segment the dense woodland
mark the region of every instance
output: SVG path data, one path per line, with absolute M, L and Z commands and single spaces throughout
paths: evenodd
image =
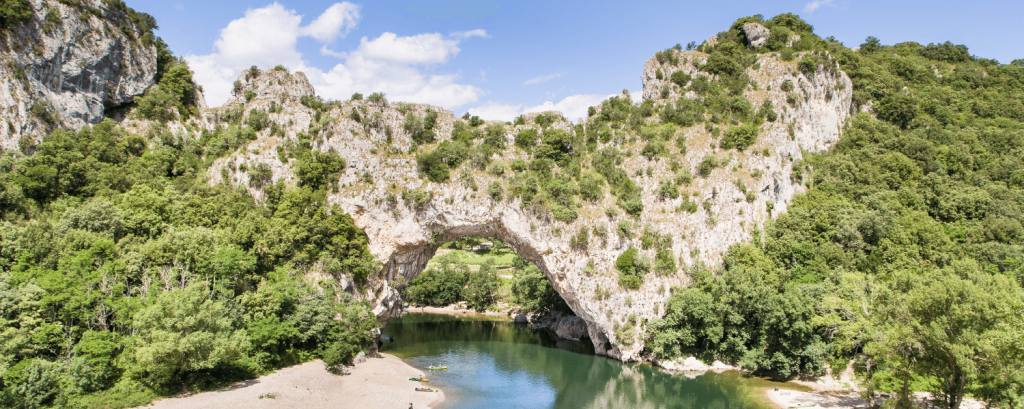
M 1024 59 L 1005 64 L 971 56 L 963 45 L 902 43 L 887 47 L 871 37 L 856 51 L 812 34 L 810 26 L 788 14 L 765 21 L 758 17 L 742 19 L 719 37 L 725 41 L 707 49 L 712 59 L 742 64 L 749 53 L 779 51 L 785 59 L 789 51 L 775 35 L 793 31 L 801 36 L 792 51 L 812 51 L 800 60 L 836 61 L 854 82 L 854 104 L 864 106 L 871 102 L 877 116 L 862 113 L 848 122 L 837 147 L 806 159 L 792 176 L 809 188 L 752 243 L 733 246 L 722 266 L 693 266 L 694 286 L 674 292 L 666 318 L 649 323 L 648 349 L 659 358 L 693 354 L 706 360 L 721 359 L 760 373 L 783 377 L 823 372 L 827 363 L 840 372 L 851 358 L 867 390 L 899 391 L 898 407 L 908 405 L 907 392 L 933 391 L 946 407 L 956 408 L 965 393 L 999 407 L 1021 407 L 1024 397 L 1024 193 Z M 772 38 L 762 50 L 745 46 L 740 26 L 758 20 L 773 30 Z
M 504 162 L 491 156 L 505 145 L 504 127 L 466 115 L 448 140 L 438 142 L 433 130 L 437 117 L 409 115 L 405 123 L 422 177 L 434 182 L 471 181 L 470 171 L 485 171 L 508 180 L 480 188 L 494 200 L 518 200 L 560 222 L 576 220 L 580 203 L 614 195 L 617 204 L 604 212 L 639 217 L 644 211 L 637 178 L 618 166 L 632 154 L 669 163 L 675 175 L 658 183 L 662 197 L 688 198 L 675 212 L 704 212 L 713 224 L 716 209 L 690 200 L 689 184 L 721 165 L 724 153 L 747 150 L 758 137 L 758 125 L 776 121 L 781 107 L 753 106 L 742 94 L 753 85 L 744 70 L 757 64 L 757 54 L 775 53 L 808 76 L 837 65 L 853 79 L 855 107 L 872 107 L 848 121 L 838 146 L 798 162 L 792 177 L 809 189 L 750 242 L 734 246 L 721 266 L 678 264 L 669 238 L 627 218 L 614 227 L 600 224 L 573 234 L 573 247 L 604 245 L 611 235 L 637 239 L 642 249 L 655 249 L 653 260 L 627 250 L 616 264 L 620 290 L 638 289 L 646 274 L 689 274 L 695 285 L 675 290 L 663 319 L 645 323 L 647 352 L 662 360 L 687 354 L 735 363 L 759 375 L 786 378 L 844 368 L 851 360 L 866 390 L 897 391 L 902 398 L 889 403 L 906 408 L 908 391 L 933 391 L 952 409 L 968 394 L 1001 408 L 1024 405 L 1024 131 L 1024 59 L 1007 64 L 972 56 L 963 45 L 901 43 L 889 47 L 871 37 L 856 50 L 814 34 L 811 26 L 790 13 L 766 20 L 759 16 L 739 19 L 714 45 L 692 43 L 684 48 L 708 54 L 704 77 L 658 71 L 680 90 L 693 90 L 698 98 L 633 102 L 615 97 L 592 109 L 586 123 L 559 129 L 552 114 L 534 118 L 541 131 L 519 132 L 513 142 L 531 158 Z M 0 407 L 121 407 L 147 403 L 157 395 L 207 388 L 316 358 L 335 365 L 370 345 L 377 323 L 367 302 L 352 299 L 335 278 L 343 274 L 359 284 L 379 268 L 350 217 L 325 201 L 345 164 L 337 155 L 311 150 L 312 130 L 278 153 L 295 161 L 297 184 L 274 183 L 267 165 L 245 169 L 265 197 L 256 201 L 244 187 L 207 183 L 210 163 L 244 146 L 271 124 L 264 113 L 225 112 L 222 125 L 196 139 L 172 134 L 163 123 L 196 115 L 190 70 L 152 36 L 153 18 L 132 12 L 148 35 L 138 39 L 159 49 L 158 85 L 137 99 L 132 115 L 155 123 L 143 134 L 128 133 L 111 120 L 73 132 L 56 129 L 37 144 L 25 139 L 20 150 L 2 152 L 0 165 Z M 444 260 L 421 275 L 406 289 L 411 300 L 431 305 L 463 300 L 486 309 L 499 294 L 533 312 L 564 306 L 536 267 L 517 259 L 515 278 L 503 285 L 490 265 L 473 272 Z M 712 135 L 723 155 L 709 155 L 693 170 L 679 166 L 687 147 L 679 129 L 697 126 Z M 746 42 L 741 26 L 756 21 L 773 30 L 768 43 L 756 49 Z M 28 18 L 17 0 L 0 4 L 0 30 L 15 26 Z M 662 65 L 679 61 L 683 45 L 656 54 Z M 423 192 L 402 192 L 403 200 L 414 206 L 430 200 Z M 308 99 L 319 121 L 332 102 Z M 801 91 L 789 85 L 789 104 L 801 104 Z M 45 108 L 38 111 L 40 121 L 52 120 Z

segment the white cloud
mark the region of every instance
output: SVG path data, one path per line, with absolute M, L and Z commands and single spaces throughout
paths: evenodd
M 363 58 L 386 61 L 404 64 L 432 64 L 443 63 L 461 50 L 457 47 L 459 40 L 445 38 L 437 33 L 398 37 L 395 33 L 385 32 L 376 39 L 368 40 L 365 36 L 361 39 L 359 47 L 355 52 Z
M 472 37 L 487 37 L 487 32 L 481 29 L 455 33 L 447 37 L 435 32 L 402 37 L 388 31 L 375 38 L 362 37 L 356 49 L 349 51 L 335 51 L 327 46 L 334 40 L 345 37 L 360 20 L 359 8 L 349 2 L 335 3 L 311 23 L 302 27 L 303 16 L 276 3 L 262 8 L 247 10 L 244 16 L 229 23 L 214 44 L 214 52 L 207 55 L 190 55 L 185 57 L 195 72 L 195 78 L 204 88 L 208 102 L 213 106 L 221 105 L 230 95 L 233 83 L 241 71 L 253 65 L 268 68 L 280 64 L 294 71 L 303 71 L 320 96 L 336 99 L 348 98 L 353 92 L 385 92 L 390 100 L 429 103 L 452 108 L 477 101 L 484 91 L 474 86 L 458 83 L 459 76 L 452 74 L 425 74 L 421 67 L 446 63 L 460 52 L 459 42 Z M 327 71 L 308 65 L 296 48 L 297 39 L 308 36 L 322 43 L 320 54 L 337 58 L 342 61 Z
M 805 5 L 804 12 L 810 13 L 814 11 L 822 6 L 831 5 L 834 0 L 815 0 Z
M 477 107 L 467 110 L 473 115 L 479 116 L 483 119 L 496 119 L 510 121 L 521 114 L 548 111 L 560 111 L 569 119 L 574 121 L 586 117 L 588 108 L 597 105 L 602 101 L 616 95 L 580 94 L 566 97 L 557 103 L 548 101 L 539 105 L 524 107 L 520 105 L 508 105 L 489 101 Z
M 466 39 L 474 37 L 491 38 L 484 29 L 477 29 L 473 30 L 459 32 L 455 32 L 451 33 L 451 37 L 459 39 Z
M 312 37 L 323 43 L 333 41 L 339 37 L 344 37 L 356 26 L 360 18 L 359 9 L 356 5 L 346 2 L 342 3 L 337 3 L 328 8 L 324 13 L 311 23 L 300 31 L 300 35 Z
M 546 82 L 553 79 L 561 77 L 563 75 L 560 73 L 556 73 L 558 74 L 542 75 L 538 76 L 534 78 L 524 81 L 522 85 L 532 85 L 541 83 Z
M 496 119 L 506 121 L 510 121 L 521 114 L 522 105 L 512 105 L 500 104 L 493 101 L 489 101 L 475 108 L 470 108 L 468 111 L 471 115 L 475 115 L 487 120 Z

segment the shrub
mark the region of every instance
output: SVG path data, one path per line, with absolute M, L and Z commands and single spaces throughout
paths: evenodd
M 534 129 L 522 129 L 516 134 L 515 139 L 515 145 L 520 147 L 528 152 L 531 152 L 533 147 L 536 146 L 538 139 L 538 132 Z
M 684 72 L 682 71 L 674 71 L 671 76 L 671 81 L 681 87 L 684 87 L 691 81 L 692 77 Z
M 463 288 L 469 280 L 469 271 L 466 265 L 456 265 L 446 264 L 439 268 L 429 268 L 425 270 L 418 276 L 412 280 L 406 289 L 408 301 L 413 304 L 436 306 L 445 306 L 460 301 L 462 297 Z
M 675 183 L 669 180 L 662 180 L 659 185 L 659 196 L 663 199 L 669 198 L 674 199 L 679 197 L 679 191 Z
M 421 176 L 425 176 L 429 181 L 437 183 L 443 183 L 450 180 L 450 169 L 437 150 L 427 153 L 416 155 L 417 168 Z
M 641 151 L 641 155 L 649 159 L 654 159 L 666 153 L 667 149 L 664 142 L 660 140 L 652 140 L 647 142 L 647 143 Z
M 267 185 L 272 179 L 273 173 L 269 165 L 261 162 L 254 166 L 249 172 L 249 186 L 255 188 L 261 188 Z
M 266 111 L 262 110 L 253 109 L 250 110 L 248 119 L 247 123 L 254 131 L 259 132 L 267 128 L 271 125 L 271 121 L 269 115 Z
M 144 95 L 135 97 L 134 102 L 137 105 L 133 112 L 143 119 L 152 120 L 163 122 L 169 121 L 177 118 L 177 114 L 174 110 L 175 107 L 172 95 L 167 93 L 158 85 L 147 90 Z
M 518 257 L 515 264 L 523 266 L 513 278 L 511 287 L 512 301 L 521 306 L 523 311 L 530 312 L 545 312 L 555 310 L 566 312 L 571 311 L 562 297 L 555 292 L 550 282 L 544 274 L 537 266 L 528 263 Z
M 404 200 L 407 205 L 418 211 L 424 210 L 433 198 L 433 192 L 426 192 L 419 190 L 414 190 L 404 189 L 402 195 Z
M 906 95 L 901 92 L 897 92 L 887 96 L 880 101 L 876 110 L 879 118 L 886 120 L 902 128 L 907 128 L 913 120 L 918 115 L 918 106 L 916 101 L 913 97 Z
M 363 94 L 357 92 L 353 94 L 352 95 L 350 99 L 352 101 L 356 101 L 363 100 Z
M 315 190 L 336 185 L 342 171 L 345 167 L 345 160 L 336 153 L 330 152 L 311 151 L 306 157 L 300 159 L 295 169 L 295 173 L 299 180 L 299 186 L 307 186 Z
M 386 105 L 387 103 L 386 97 L 385 93 L 381 92 L 373 92 L 366 100 L 375 105 Z
M 788 92 L 786 93 L 793 91 L 794 87 L 794 85 L 792 81 L 787 79 L 783 83 L 780 88 L 783 92 Z
M 50 126 L 55 125 L 57 121 L 56 116 L 51 110 L 49 101 L 41 101 L 32 105 L 29 111 L 29 113 Z
M 649 261 L 644 259 L 639 253 L 636 248 L 629 248 L 616 259 L 615 265 L 619 275 L 619 284 L 624 288 L 635 290 L 641 286 L 644 275 L 650 270 Z
M 751 124 L 745 124 L 743 125 L 729 128 L 726 132 L 720 143 L 720 147 L 723 149 L 730 149 L 735 148 L 738 150 L 742 151 L 754 143 L 759 132 L 759 128 L 755 125 Z
M 500 286 L 500 280 L 494 267 L 492 260 L 488 260 L 480 268 L 477 272 L 472 272 L 465 288 L 463 291 L 463 297 L 467 302 L 468 306 L 478 311 L 484 310 L 495 303 Z
M 670 248 L 664 248 L 657 250 L 655 258 L 655 271 L 661 275 L 666 275 L 674 273 L 677 269 L 675 259 Z
M 5 0 L 0 3 L 0 30 L 7 30 L 14 28 L 23 23 L 29 22 L 32 16 L 32 7 L 30 2 L 26 0 Z
M 488 188 L 488 194 L 492 200 L 497 201 L 501 201 L 503 194 L 503 187 L 500 181 L 493 181 Z
M 715 168 L 719 166 L 719 163 L 716 157 L 712 155 L 706 155 L 702 160 L 698 166 L 698 174 L 702 177 L 707 178 Z

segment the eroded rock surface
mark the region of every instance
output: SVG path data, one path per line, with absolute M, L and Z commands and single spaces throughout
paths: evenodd
M 710 202 L 715 214 L 672 211 L 686 198 L 670 199 L 658 197 L 658 181 L 673 176 L 666 159 L 650 160 L 638 155 L 627 157 L 621 165 L 643 188 L 644 211 L 637 221 L 621 213 L 609 217 L 604 209 L 615 206 L 615 198 L 608 194 L 595 203 L 580 202 L 577 219 L 568 223 L 555 220 L 549 211 L 523 206 L 519 198 L 494 200 L 487 193 L 487 186 L 498 180 L 508 192 L 507 175 L 499 176 L 463 164 L 448 183 L 431 183 L 420 177 L 414 154 L 407 153 L 412 141 L 402 126 L 407 115 L 424 117 L 430 110 L 438 114 L 434 131 L 439 141 L 448 140 L 458 119 L 446 109 L 419 104 L 344 101 L 320 114 L 296 101 L 309 90 L 298 73 L 278 80 L 296 82 L 296 90 L 279 92 L 248 89 L 249 84 L 277 84 L 277 80 L 244 82 L 233 100 L 242 105 L 211 110 L 213 116 L 230 109 L 245 113 L 277 106 L 279 111 L 269 115 L 279 126 L 276 136 L 265 130 L 246 150 L 218 160 L 210 170 L 210 183 L 219 183 L 226 174 L 230 182 L 248 186 L 256 197 L 262 197 L 238 164 L 266 163 L 273 169 L 274 179 L 294 180 L 290 162 L 282 162 L 275 150 L 301 132 L 313 136 L 313 149 L 337 152 L 349 166 L 339 179 L 339 189 L 328 198 L 350 214 L 368 236 L 371 250 L 384 267 L 367 285 L 353 287 L 358 295 L 371 300 L 381 320 L 402 314 L 401 289 L 421 272 L 440 245 L 464 236 L 477 235 L 495 237 L 507 242 L 523 257 L 539 266 L 582 322 L 598 353 L 624 360 L 640 360 L 645 330 L 643 322 L 662 316 L 672 287 L 689 285 L 686 267 L 700 262 L 716 266 L 729 246 L 749 239 L 770 218 L 785 211 L 790 200 L 804 188 L 792 175 L 804 151 L 822 151 L 839 139 L 842 122 L 850 114 L 851 80 L 835 67 L 820 67 L 816 73 L 804 75 L 794 65 L 762 54 L 758 70 L 748 69 L 748 74 L 759 86 L 744 93 L 755 107 L 770 98 L 779 113 L 778 121 L 765 123 L 755 144 L 743 152 L 718 150 L 701 125 L 680 131 L 687 136 L 687 152 L 680 165 L 694 171 L 704 155 L 716 155 L 725 163 L 706 178 L 698 178 L 686 189 L 697 192 L 697 202 Z M 672 238 L 672 253 L 679 259 L 680 270 L 669 275 L 648 274 L 638 291 L 620 289 L 613 261 L 630 247 L 639 248 L 639 230 L 650 229 Z M 660 66 L 653 57 L 644 68 L 644 98 L 661 103 L 660 90 L 668 82 L 655 79 L 655 70 L 682 70 L 702 76 L 695 66 L 707 57 L 697 51 L 682 53 L 679 66 Z M 536 115 L 528 115 L 525 125 L 502 124 L 508 148 L 491 159 L 506 164 L 516 159 L 530 160 L 529 154 L 514 146 L 515 134 L 525 129 L 541 129 L 531 121 Z M 612 232 L 603 239 L 593 237 L 586 246 L 570 246 L 570 238 L 582 229 L 597 226 Z M 635 224 L 638 233 L 630 238 L 614 234 L 616 224 L 626 219 Z M 802 99 L 791 106 L 781 85 L 789 79 Z M 561 118 L 550 127 L 575 132 L 579 128 Z M 749 200 L 734 181 L 742 180 L 754 195 Z M 237 97 L 248 90 L 258 95 L 247 102 Z M 287 75 L 264 70 L 261 75 Z M 420 147 L 419 153 L 433 149 L 430 145 Z M 653 250 L 640 250 L 653 259 Z M 619 146 L 637 151 L 639 146 Z
M 73 130 L 102 121 L 105 108 L 127 103 L 153 85 L 157 69 L 157 51 L 151 34 L 130 18 L 128 11 L 116 5 L 99 0 L 83 0 L 80 6 L 71 6 L 55 1 L 31 0 L 32 16 L 29 22 L 10 30 L 0 46 L 0 58 L 7 63 L 0 65 L 0 114 L 6 122 L 0 126 L 0 148 L 16 150 L 22 136 L 37 141 L 55 127 Z
M 766 27 L 760 24 L 751 22 L 744 24 L 742 28 L 749 44 L 755 47 L 760 47 L 766 43 L 770 35 L 770 30 Z

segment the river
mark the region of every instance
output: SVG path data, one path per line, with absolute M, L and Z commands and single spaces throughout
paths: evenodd
M 401 357 L 424 371 L 430 379 L 430 385 L 444 390 L 447 398 L 438 409 L 507 408 L 597 408 L 770 409 L 770 405 L 762 394 L 763 388 L 778 385 L 756 378 L 746 378 L 735 372 L 720 374 L 710 372 L 692 379 L 680 374 L 670 374 L 644 363 L 625 363 L 594 355 L 591 346 L 557 340 L 545 332 L 532 330 L 520 324 L 488 318 L 474 318 L 411 313 L 389 321 L 385 332 L 395 340 L 384 344 L 382 351 Z M 448 371 L 427 371 L 430 365 L 449 367 Z

